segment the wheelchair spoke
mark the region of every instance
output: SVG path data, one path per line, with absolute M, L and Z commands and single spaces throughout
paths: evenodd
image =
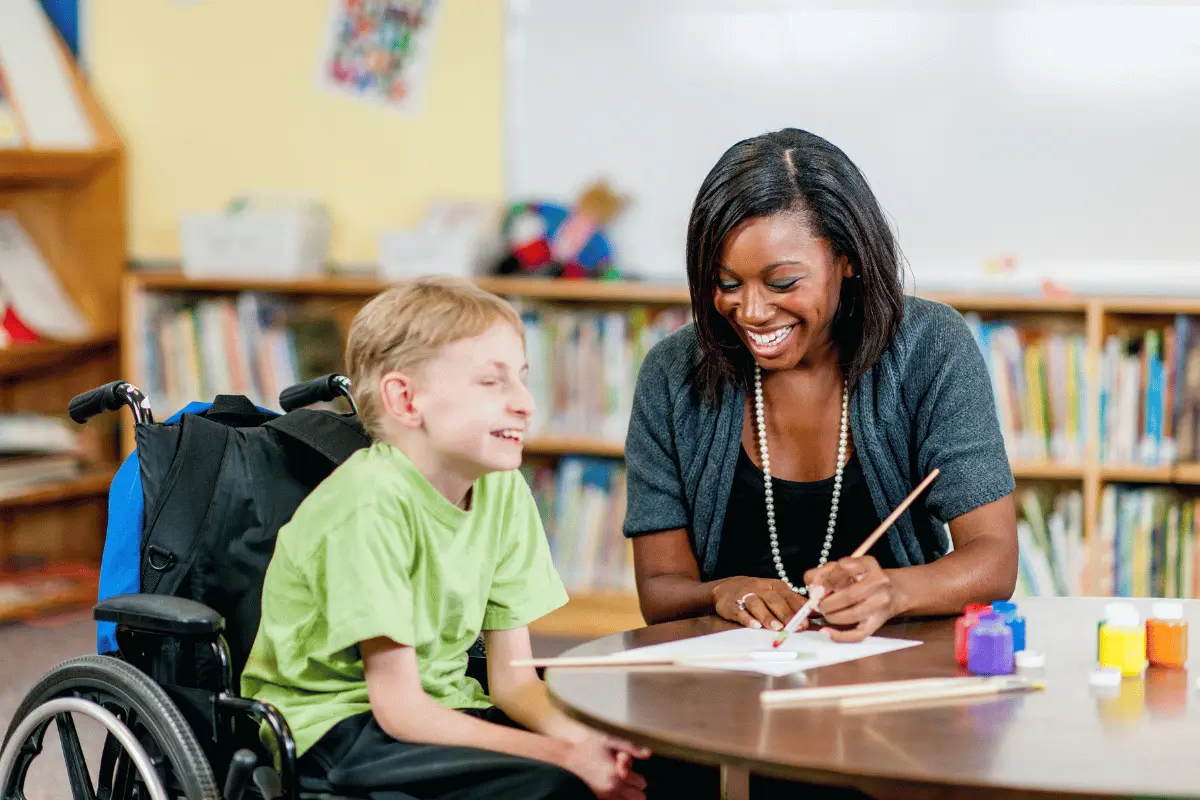
M 113 798 L 124 798 L 132 796 L 132 776 L 134 772 L 131 761 L 127 753 L 123 749 L 118 757 L 115 779 L 113 785 Z
M 95 800 L 95 794 L 93 789 L 85 757 L 81 747 L 72 715 L 68 712 L 55 715 L 56 723 L 72 794 L 73 800 Z

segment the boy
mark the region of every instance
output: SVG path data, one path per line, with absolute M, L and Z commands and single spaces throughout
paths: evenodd
M 523 326 L 510 305 L 466 281 L 429 277 L 389 289 L 365 304 L 350 327 L 345 358 L 360 416 L 375 443 L 350 457 L 308 496 L 280 532 L 263 586 L 262 621 L 242 679 L 243 696 L 273 703 L 284 715 L 294 733 L 305 790 L 383 797 L 565 797 L 642 798 L 645 781 L 630 769 L 630 760 L 648 753 L 580 725 L 553 707 L 534 669 L 511 667 L 511 661 L 532 656 L 527 623 L 563 605 L 567 595 L 554 569 L 532 494 L 518 470 L 534 401 L 525 384 Z M 465 673 L 468 649 L 481 630 L 486 638 L 489 696 Z

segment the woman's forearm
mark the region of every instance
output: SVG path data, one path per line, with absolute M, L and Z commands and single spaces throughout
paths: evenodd
M 694 578 L 672 574 L 664 574 L 644 579 L 639 587 L 640 606 L 645 621 L 650 624 L 714 614 L 713 588 L 721 581 L 703 582 Z
M 1014 590 L 1017 574 L 1016 550 L 1003 540 L 981 537 L 966 543 L 940 559 L 928 564 L 891 570 L 887 570 L 896 600 L 895 616 L 915 616 L 959 614 L 967 603 L 985 603 L 1009 598 Z

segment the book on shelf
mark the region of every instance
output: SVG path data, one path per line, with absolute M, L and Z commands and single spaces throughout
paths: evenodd
M 531 488 L 547 534 L 554 563 L 569 592 L 607 591 L 633 591 L 632 547 L 621 531 L 624 518 L 626 494 L 624 464 L 616 459 L 565 457 L 552 466 L 524 465 L 521 469 Z
M 1200 498 L 1188 497 L 1165 487 L 1134 487 L 1108 485 L 1101 495 L 1100 516 L 1096 539 L 1092 546 L 1094 591 L 1101 595 L 1144 597 L 1153 596 L 1184 598 L 1200 596 L 1200 570 L 1196 561 L 1200 554 L 1197 544 L 1197 515 Z
M 17 495 L 41 484 L 69 481 L 81 477 L 85 470 L 83 462 L 73 454 L 44 454 L 40 455 L 8 456 L 0 455 L 0 499 Z
M 24 140 L 7 87 L 7 83 L 2 64 L 0 64 L 0 148 L 14 148 L 22 146 Z
M 72 67 L 59 44 L 52 24 L 37 0 L 6 0 L 0 4 L 0 62 L 4 69 L 4 86 L 12 121 L 8 127 L 17 127 L 15 134 L 10 130 L 0 147 L 16 147 L 25 144 L 32 148 L 71 150 L 88 149 L 95 146 L 96 134 L 88 118 L 72 74 Z
M 548 304 L 515 301 L 525 327 L 527 360 L 529 364 L 528 384 L 537 406 L 530 430 L 531 436 L 561 435 L 594 436 L 620 443 L 624 440 L 631 411 L 637 372 L 649 348 L 690 320 L 687 308 L 635 306 L 613 311 L 569 309 Z
M 87 452 L 95 443 L 62 418 L 28 412 L 19 412 L 0 415 L 0 498 L 13 496 L 41 484 L 71 480 L 82 476 L 95 457 Z
M 991 381 L 998 419 L 1010 459 L 1078 463 L 1085 457 L 1088 436 L 1087 413 L 1088 384 L 1086 339 L 1082 334 L 1048 331 L 1007 321 L 983 321 L 977 313 L 971 312 L 964 315 L 984 358 Z
M 1019 555 L 1017 594 L 1029 596 L 1062 596 L 1085 594 L 1086 555 L 1083 530 L 1083 499 L 1079 489 L 1053 493 L 1030 489 L 1020 492 L 1017 498 L 1019 518 L 1017 524 Z
M 332 311 L 318 303 L 298 303 L 255 292 L 244 292 L 232 297 L 193 298 L 168 294 L 146 294 L 140 307 L 142 339 L 141 385 L 162 419 L 193 401 L 209 401 L 218 394 L 243 394 L 262 407 L 279 410 L 278 394 L 291 384 L 341 370 L 341 334 Z
M 1200 412 L 1200 340 L 1196 330 L 1198 318 L 1176 314 L 1172 324 L 1156 328 L 1117 331 L 1107 336 L 1100 359 L 1098 439 L 1100 463 L 1156 466 L 1200 460 L 1200 439 L 1197 435 Z
M 38 341 L 44 338 L 63 341 L 80 341 L 93 333 L 92 327 L 65 290 L 60 280 L 14 212 L 0 210 L 0 318 L 0 344 Z

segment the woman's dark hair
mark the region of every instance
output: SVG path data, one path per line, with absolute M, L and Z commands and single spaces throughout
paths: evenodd
M 897 330 L 903 306 L 901 255 L 883 213 L 863 174 L 839 148 L 812 133 L 796 129 L 786 129 L 743 140 L 730 147 L 707 175 L 698 191 L 688 226 L 686 260 L 692 307 L 702 354 L 694 373 L 694 386 L 705 399 L 716 402 L 729 382 L 746 385 L 753 359 L 728 322 L 716 309 L 713 300 L 721 247 L 726 236 L 744 220 L 788 212 L 797 214 L 830 243 L 835 257 L 845 256 L 851 262 L 855 278 L 844 280 L 832 333 L 840 348 L 843 368 L 852 388 L 881 355 Z

